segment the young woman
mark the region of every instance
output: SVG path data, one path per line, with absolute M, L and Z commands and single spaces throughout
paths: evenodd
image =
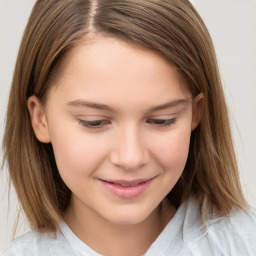
M 31 226 L 32 231 L 17 239 L 3 255 L 117 255 L 128 256 L 147 255 L 256 255 L 256 211 L 247 205 L 241 190 L 225 102 L 211 39 L 203 22 L 189 1 L 183 0 L 93 0 L 38 0 L 34 7 L 22 40 L 13 79 L 9 102 L 4 142 L 5 158 L 8 165 L 11 178 L 24 211 Z

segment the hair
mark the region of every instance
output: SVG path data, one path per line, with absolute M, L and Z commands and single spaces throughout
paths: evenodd
M 59 221 L 70 203 L 71 192 L 61 179 L 55 161 L 53 150 L 50 143 L 45 144 L 38 141 L 33 131 L 27 105 L 27 101 L 30 96 L 35 95 L 43 102 L 46 97 L 49 87 L 55 85 L 52 81 L 53 74 L 61 65 L 66 54 L 81 41 L 94 35 L 100 35 L 119 39 L 136 44 L 155 52 L 164 58 L 183 75 L 193 96 L 203 93 L 204 103 L 200 124 L 192 133 L 189 153 L 186 165 L 182 175 L 177 183 L 167 196 L 172 205 L 177 207 L 188 198 L 194 196 L 199 202 L 202 215 L 206 204 L 214 207 L 220 215 L 225 216 L 229 214 L 236 208 L 245 209 L 247 204 L 242 192 L 231 135 L 227 109 L 212 40 L 204 23 L 197 12 L 188 0 L 45 0 L 38 0 L 33 9 L 23 36 L 18 55 L 11 88 L 7 113 L 5 133 L 3 142 L 4 160 L 8 164 L 10 176 L 20 202 L 32 229 L 56 230 Z

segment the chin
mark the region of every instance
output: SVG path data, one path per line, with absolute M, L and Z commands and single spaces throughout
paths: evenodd
M 110 222 L 117 225 L 134 225 L 139 224 L 143 222 L 147 219 L 152 215 L 152 211 L 146 211 L 140 208 L 138 211 L 138 209 L 134 210 L 128 210 L 128 209 L 120 211 L 116 211 L 107 218 L 109 222 Z

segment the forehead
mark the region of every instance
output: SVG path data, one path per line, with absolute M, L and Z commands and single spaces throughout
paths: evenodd
M 78 43 L 66 56 L 59 76 L 53 90 L 61 91 L 68 97 L 74 99 L 80 97 L 84 97 L 90 100 L 107 99 L 118 99 L 126 101 L 131 98 L 135 98 L 141 101 L 149 101 L 161 97 L 162 102 L 177 98 L 186 97 L 191 94 L 187 91 L 186 81 L 182 75 L 162 57 L 154 52 L 142 47 L 116 39 L 110 38 L 96 38 L 87 42 Z

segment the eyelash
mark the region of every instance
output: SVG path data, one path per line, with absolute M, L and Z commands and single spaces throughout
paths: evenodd
M 151 119 L 147 120 L 147 123 L 152 124 L 156 126 L 159 126 L 165 128 L 163 127 L 168 127 L 176 123 L 177 119 L 178 118 L 172 118 L 170 119 Z
M 80 119 L 78 119 L 79 123 L 79 124 L 88 129 L 93 130 L 97 130 L 104 129 L 104 127 L 112 123 L 108 120 L 98 120 L 88 121 Z M 170 127 L 170 126 L 175 124 L 177 120 L 177 118 L 172 118 L 170 119 L 148 119 L 146 122 L 153 125 L 161 128 L 165 128 Z
M 82 126 L 87 128 L 93 130 L 103 129 L 106 125 L 110 124 L 111 122 L 107 120 L 98 120 L 88 121 L 79 119 L 79 121 L 78 119 L 80 125 L 82 125 Z

